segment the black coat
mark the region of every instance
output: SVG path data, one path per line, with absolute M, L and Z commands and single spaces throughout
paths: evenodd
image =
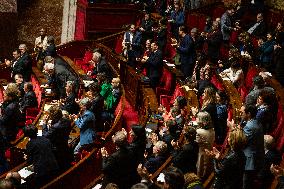
M 260 38 L 261 37 L 265 36 L 267 28 L 266 29 L 266 25 L 264 21 L 262 21 L 255 29 L 252 33 L 252 35 L 253 35 Z
M 68 142 L 70 131 L 71 133 L 71 121 L 67 119 L 63 118 L 60 119 L 60 120 L 54 123 L 53 122 L 50 128 L 49 128 L 44 123 L 43 128 L 43 136 L 50 140 L 51 144 L 52 144 L 53 150 L 54 153 L 59 166 L 63 169 L 68 167 L 70 164 L 72 160 L 72 155 L 71 151 L 68 146 Z
M 23 112 L 25 112 L 27 108 L 34 108 L 38 107 L 38 104 L 36 96 L 34 91 L 30 91 L 26 92 L 20 103 L 20 110 Z
M 115 152 L 108 157 L 103 157 L 102 164 L 102 170 L 104 174 L 104 184 L 110 183 L 116 183 L 119 187 L 120 188 L 129 188 L 138 181 L 133 179 L 135 175 L 135 179 L 136 177 L 136 170 L 134 158 L 133 154 L 129 148 L 127 147 L 122 147 L 124 148 L 120 148 Z
M 21 118 L 21 113 L 19 109 L 18 101 L 14 100 L 16 101 L 7 101 L 3 102 L 1 109 L 0 126 L 1 131 L 2 135 L 6 137 L 8 141 L 14 140 L 17 134 L 18 130 L 17 126 Z
M 96 120 L 96 126 L 97 128 L 101 128 L 102 124 L 103 124 L 102 121 L 101 117 L 102 113 L 104 110 L 104 99 L 99 93 L 98 96 L 93 99 L 91 107 L 89 110 L 93 112 L 95 116 Z
M 30 56 L 26 51 L 19 59 L 15 65 L 14 65 L 13 69 L 13 73 L 14 75 L 18 73 L 23 75 L 24 81 L 30 81 L 30 79 L 32 71 L 32 60 Z
M 198 155 L 199 149 L 198 144 L 194 141 L 192 142 L 184 145 L 181 150 L 177 151 L 174 152 L 173 157 L 173 162 L 174 166 L 182 170 L 184 174 L 185 173 L 192 172 L 196 173 L 197 169 L 196 170 L 196 166 Z
M 50 56 L 54 57 L 58 54 L 56 52 L 56 48 L 55 44 L 51 44 L 48 46 L 47 47 L 45 51 L 45 56 Z
M 216 178 L 214 186 L 215 189 L 238 189 L 242 188 L 242 183 L 244 170 L 245 166 L 246 158 L 243 152 L 241 151 L 237 152 L 231 151 L 226 157 L 219 162 L 216 160 L 214 160 L 214 166 Z
M 151 53 L 145 64 L 145 65 L 148 69 L 147 68 L 148 72 L 147 74 L 150 79 L 153 78 L 160 78 L 161 74 L 162 74 L 163 62 L 162 52 L 159 50 L 155 51 L 157 52 L 151 52 Z
M 208 57 L 212 59 L 216 59 L 219 58 L 220 49 L 223 39 L 221 31 L 217 30 L 219 31 L 213 31 L 209 33 L 206 41 L 208 46 Z
M 283 87 L 284 85 L 284 47 L 280 48 L 277 48 L 274 52 L 274 57 L 273 59 L 275 67 L 275 75 L 276 79 L 280 82 Z
M 99 73 L 105 73 L 108 79 L 111 80 L 113 76 L 112 70 L 111 70 L 106 61 L 104 57 L 102 57 L 98 64 L 97 64 L 95 68 L 94 66 L 93 73 L 91 74 L 97 75 Z
M 34 167 L 35 177 L 38 177 L 49 176 L 49 174 L 53 174 L 57 171 L 58 167 L 58 165 L 54 155 L 52 151 L 52 145 L 48 139 L 44 137 L 39 136 L 29 141 L 26 147 L 27 159 L 27 163 L 29 164 L 33 164 Z
M 79 106 L 76 102 L 75 100 L 76 96 L 74 93 L 72 93 L 68 95 L 65 99 L 64 105 L 61 106 L 62 111 L 63 110 L 65 110 L 70 114 L 77 114 L 79 111 Z

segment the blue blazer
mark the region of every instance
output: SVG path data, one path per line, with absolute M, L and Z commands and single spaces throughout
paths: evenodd
M 248 121 L 243 129 L 245 134 L 247 138 L 247 145 L 244 150 L 243 150 L 246 157 L 246 161 L 245 170 L 258 170 L 263 167 L 264 159 L 264 137 L 262 125 L 258 123 L 257 119 L 253 119 Z
M 86 110 L 81 117 L 76 120 L 75 123 L 80 129 L 80 144 L 82 145 L 89 144 L 93 143 L 95 137 L 95 133 L 94 129 L 95 125 L 95 117 L 92 111 Z

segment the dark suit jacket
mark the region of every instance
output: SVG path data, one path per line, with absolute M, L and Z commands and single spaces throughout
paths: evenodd
M 56 149 L 57 150 L 61 150 L 64 148 L 68 147 L 68 143 L 69 135 L 71 131 L 71 121 L 67 119 L 63 118 L 61 118 L 61 119 L 54 123 L 53 122 L 51 126 L 49 129 L 45 123 L 43 126 L 43 136 L 49 139 L 52 144 Z
M 26 93 L 25 94 L 21 102 L 20 103 L 20 110 L 23 112 L 27 111 L 26 110 L 26 108 L 30 108 L 30 107 L 34 108 L 35 106 L 35 109 L 38 105 L 37 99 L 34 91 L 29 91 Z
M 145 29 L 145 30 L 146 31 L 142 32 L 142 40 L 143 42 L 147 40 L 148 39 L 153 39 L 153 34 L 152 27 L 154 23 L 153 22 L 151 19 L 148 19 L 147 22 L 144 18 L 141 22 L 141 27 Z
M 3 102 L 1 110 L 0 125 L 1 133 L 5 136 L 6 136 L 8 140 L 14 140 L 16 136 L 18 130 L 17 125 L 21 118 L 21 113 L 19 109 L 18 101 L 14 100 L 16 101 L 7 101 Z
M 126 146 L 121 148 L 120 148 L 115 152 L 108 157 L 103 157 L 102 166 L 102 170 L 104 174 L 104 181 L 102 181 L 106 184 L 111 182 L 116 183 L 119 187 L 120 188 L 130 188 L 136 181 L 134 183 L 133 176 L 135 175 L 136 171 L 135 163 L 134 159 L 133 154 L 130 149 Z
M 66 97 L 65 100 L 64 106 L 63 104 L 61 107 L 61 109 L 65 110 L 71 114 L 77 114 L 79 110 L 79 106 L 75 101 L 76 95 L 73 93 L 72 93 Z
M 266 25 L 264 21 L 262 21 L 255 29 L 252 33 L 252 35 L 256 36 L 257 37 L 262 37 L 266 35 Z
M 148 159 L 145 163 L 144 165 L 147 169 L 149 173 L 153 173 L 158 170 L 161 165 L 165 162 L 166 158 L 166 156 L 160 155 L 157 156 L 153 155 L 152 156 L 148 158 Z
M 192 172 L 196 172 L 197 171 L 196 166 L 198 155 L 199 149 L 198 145 L 194 140 L 192 143 L 186 144 L 179 150 L 174 152 L 173 157 L 173 162 L 174 166 L 182 170 L 184 172 L 182 173 Z
M 59 119 L 61 120 L 56 121 L 52 124 L 50 128 L 49 129 L 45 123 L 43 126 L 43 136 L 50 140 L 50 141 L 52 145 L 54 154 L 58 163 L 58 165 L 62 170 L 70 166 L 72 159 L 73 154 L 72 154 L 70 149 L 69 148 L 68 143 L 69 135 L 71 131 L 71 121 L 67 119 L 63 118 Z
M 187 34 L 180 40 L 180 45 L 177 49 L 177 52 L 180 54 L 181 70 L 186 78 L 187 77 L 193 73 L 191 73 L 193 70 L 196 58 L 196 54 L 194 46 L 194 42 L 191 36 Z
M 245 166 L 246 158 L 243 152 L 241 151 L 237 152 L 231 151 L 226 157 L 219 162 L 218 161 L 214 159 L 214 166 L 216 177 L 215 184 L 215 188 L 218 189 L 238 189 L 242 188 L 242 183 L 244 170 Z
M 159 50 L 155 51 L 157 52 L 151 52 L 151 53 L 148 59 L 145 64 L 145 65 L 148 69 L 148 73 L 147 74 L 150 79 L 153 78 L 160 78 L 161 74 L 162 74 L 163 62 L 162 52 Z
M 104 99 L 99 93 L 98 96 L 93 99 L 92 104 L 90 110 L 90 111 L 94 113 L 96 120 L 96 127 L 101 128 L 101 127 L 103 123 L 102 122 L 101 116 L 103 111 L 104 111 Z
M 35 176 L 36 177 L 48 176 L 50 174 L 54 174 L 54 172 L 58 169 L 58 165 L 54 155 L 52 151 L 52 145 L 48 139 L 44 137 L 39 136 L 29 141 L 26 147 L 27 158 L 27 163 L 29 164 L 33 164 L 34 168 Z
M 95 68 L 94 66 L 93 73 L 91 74 L 97 75 L 99 73 L 106 73 L 106 74 L 108 77 L 108 79 L 112 79 L 113 74 L 104 57 L 102 57 L 98 64 L 97 64 Z
M 19 59 L 16 64 L 15 64 L 13 68 L 13 72 L 14 74 L 19 73 L 23 75 L 24 81 L 30 81 L 31 74 L 32 70 L 32 60 L 30 56 L 26 51 Z
M 206 42 L 207 40 L 208 48 L 208 57 L 210 58 L 217 59 L 219 56 L 219 52 L 221 45 L 221 44 L 223 40 L 221 31 L 217 30 L 219 31 L 213 31 L 209 33 Z
M 45 56 L 50 56 L 54 57 L 58 54 L 56 52 L 56 48 L 55 44 L 51 44 L 48 46 L 47 47 L 45 51 Z

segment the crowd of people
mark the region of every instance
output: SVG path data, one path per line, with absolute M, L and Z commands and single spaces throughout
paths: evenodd
M 112 138 L 117 150 L 110 155 L 105 147 L 101 148 L 103 180 L 101 184 L 103 188 L 159 188 L 151 179 L 151 175 L 157 171 L 171 154 L 173 164 L 163 172 L 163 189 L 196 189 L 203 188 L 202 184 L 214 170 L 215 173 L 213 188 L 247 189 L 256 188 L 269 188 L 274 178 L 273 174 L 279 178 L 278 188 L 284 188 L 284 169 L 279 166 L 283 152 L 276 149 L 272 133 L 277 126 L 278 101 L 275 90 L 265 82 L 269 74 L 262 72 L 254 77 L 250 87 L 246 82 L 247 69 L 253 65 L 272 73 L 283 87 L 284 83 L 283 58 L 284 35 L 283 23 L 279 23 L 275 29 L 267 27 L 263 13 L 256 13 L 256 22 L 249 25 L 243 24 L 241 18 L 242 5 L 238 9 L 230 5 L 221 18 L 212 19 L 208 17 L 203 31 L 194 28 L 189 32 L 185 21 L 186 7 L 191 6 L 189 1 L 170 1 L 169 11 L 161 5 L 158 9 L 149 1 L 143 2 L 147 11 L 138 26 L 132 24 L 124 35 L 122 45 L 122 55 L 127 58 L 127 64 L 136 69 L 144 69 L 153 89 L 159 86 L 165 59 L 174 63 L 183 74 L 186 85 L 191 88 L 196 88 L 200 108 L 194 107 L 188 110 L 186 97 L 180 96 L 176 97 L 169 111 L 164 107 L 160 107 L 156 116 L 159 120 L 158 128 L 148 134 L 142 125 L 133 125 L 129 133 L 124 129 L 115 133 Z M 58 103 L 50 107 L 43 119 L 42 136 L 38 136 L 38 130 L 34 125 L 22 126 L 27 108 L 38 108 L 39 105 L 30 80 L 32 71 L 32 58 L 28 55 L 26 46 L 22 44 L 13 53 L 14 60 L 4 62 L 10 67 L 14 83 L 9 83 L 4 92 L 4 101 L 1 107 L 0 127 L 1 133 L 1 172 L 8 170 L 8 164 L 5 158 L 5 151 L 11 142 L 16 138 L 19 128 L 23 128 L 25 136 L 30 139 L 26 147 L 27 168 L 35 172 L 35 188 L 39 188 L 57 175 L 71 166 L 72 162 L 78 161 L 83 150 L 91 150 L 99 131 L 107 131 L 106 125 L 111 125 L 114 118 L 114 112 L 121 95 L 120 80 L 114 76 L 101 49 L 93 50 L 85 68 L 86 74 L 93 83 L 89 84 L 84 95 L 79 96 L 78 78 L 62 63 L 57 55 L 53 37 L 45 35 L 46 29 L 40 29 L 41 34 L 35 41 L 36 58 L 38 69 L 43 72 L 48 82 L 41 87 L 51 88 Z M 231 81 L 240 94 L 243 105 L 240 110 L 240 120 L 231 120 L 229 96 L 211 81 L 215 73 Z M 6 179 L 0 180 L 0 187 L 20 188 L 17 173 L 9 173 Z M 69 148 L 68 141 L 73 121 L 80 131 L 80 139 L 74 148 Z M 157 11 L 164 17 L 156 22 L 151 17 L 150 11 Z M 228 143 L 229 149 L 225 154 L 221 146 Z M 221 48 L 225 48 L 229 52 L 228 56 L 223 55 Z M 257 47 L 251 42 L 252 38 L 257 39 Z M 174 51 L 174 56 L 170 57 L 170 51 Z

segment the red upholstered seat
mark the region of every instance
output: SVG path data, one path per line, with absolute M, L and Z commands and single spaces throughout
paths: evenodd
M 166 51 L 165 49 L 166 54 L 165 55 L 167 60 L 171 62 L 172 62 L 174 57 L 175 57 L 176 53 L 176 49 L 171 46 L 171 44 L 167 43 L 166 46 Z
M 121 36 L 119 36 L 116 41 L 115 50 L 115 51 L 117 54 L 121 54 L 122 52 L 123 46 L 122 48 L 123 37 Z
M 188 14 L 186 21 L 187 19 L 187 26 L 191 29 L 197 27 L 198 27 L 199 21 L 198 19 L 199 15 L 199 14 L 194 13 L 192 14 Z
M 220 6 L 219 6 L 215 8 L 214 9 L 212 15 L 214 21 L 216 18 L 221 18 L 222 14 L 225 12 L 225 8 Z
M 181 96 L 185 96 L 185 95 L 182 89 L 181 89 L 179 84 L 176 84 L 176 87 L 172 96 L 166 95 L 160 95 L 160 104 L 164 106 L 168 112 L 170 110 L 170 106 L 175 102 L 173 101 L 177 98 L 175 97 Z
M 203 14 L 201 14 L 198 18 L 198 26 L 197 27 L 200 32 L 202 32 L 204 30 L 206 22 L 206 18 L 207 16 Z
M 283 111 L 281 103 L 279 103 L 278 107 L 277 122 L 277 126 L 273 132 L 272 135 L 275 138 L 276 142 L 276 146 L 278 150 L 283 151 L 284 145 L 284 122 Z
M 37 108 L 27 108 L 26 111 L 26 124 L 31 123 L 28 121 L 32 121 L 35 120 L 40 110 Z
M 245 102 L 245 99 L 248 94 L 248 92 L 247 88 L 243 85 L 239 87 L 238 90 L 239 93 L 241 97 L 242 102 Z
M 252 36 L 251 38 L 253 46 L 255 47 L 253 48 L 258 48 L 258 39 L 256 37 Z
M 213 74 L 210 82 L 219 90 L 224 90 L 224 88 L 222 82 L 221 82 L 218 80 L 216 75 L 214 74 Z
M 161 95 L 169 95 L 171 90 L 173 75 L 172 77 L 171 71 L 170 73 L 167 69 L 163 68 L 163 74 L 160 81 L 160 86 L 156 88 L 156 94 L 158 98 Z
M 253 78 L 259 74 L 259 73 L 258 69 L 254 66 L 251 66 L 248 71 L 246 75 L 245 81 L 245 85 L 247 89 L 251 89 L 253 86 Z

